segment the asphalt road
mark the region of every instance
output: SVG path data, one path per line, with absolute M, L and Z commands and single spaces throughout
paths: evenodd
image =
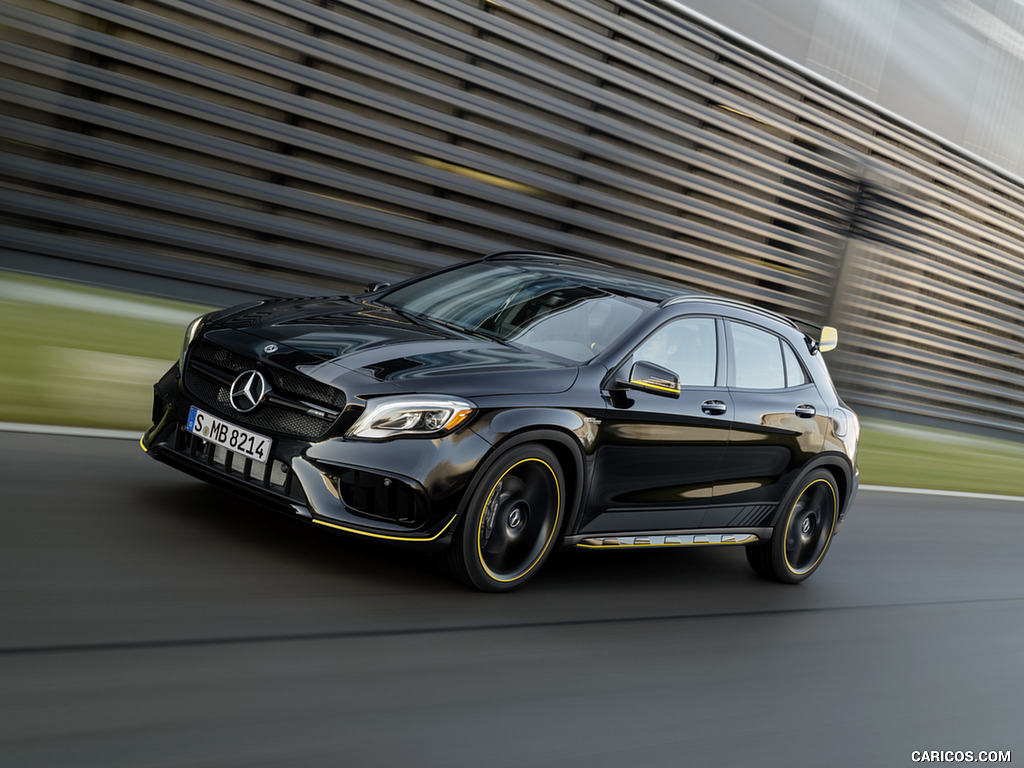
M 1024 503 L 863 492 L 820 571 L 806 584 L 791 588 L 758 579 L 737 550 L 556 553 L 530 587 L 511 595 L 479 595 L 447 581 L 426 558 L 357 546 L 298 522 L 260 511 L 153 461 L 130 441 L 0 433 L 0 766 L 10 767 L 310 766 L 910 766 L 914 750 L 1008 751 L 1024 762 Z

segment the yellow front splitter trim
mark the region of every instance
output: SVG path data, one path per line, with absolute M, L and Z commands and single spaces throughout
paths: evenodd
M 318 519 L 313 520 L 314 523 L 346 532 L 363 536 L 379 539 L 408 542 L 431 542 L 440 538 L 456 519 L 457 515 L 453 516 L 438 533 L 430 537 L 419 537 L 399 536 L 374 533 Z

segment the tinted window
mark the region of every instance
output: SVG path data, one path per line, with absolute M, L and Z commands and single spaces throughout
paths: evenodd
M 745 324 L 730 322 L 734 353 L 734 385 L 741 388 L 778 389 L 786 387 L 786 367 L 784 362 L 781 339 L 772 333 Z
M 658 364 L 676 373 L 682 386 L 715 386 L 717 370 L 717 336 L 715 319 L 706 317 L 692 317 L 673 321 L 660 328 L 639 346 L 633 356 L 633 361 L 644 360 Z
M 793 350 L 787 343 L 783 342 L 782 344 L 786 373 L 786 387 L 793 387 L 800 386 L 809 382 L 809 379 L 796 354 Z

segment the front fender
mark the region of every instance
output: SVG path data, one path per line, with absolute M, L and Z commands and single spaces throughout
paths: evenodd
M 473 430 L 495 447 L 519 432 L 542 429 L 551 429 L 572 435 L 578 447 L 586 453 L 590 453 L 596 440 L 599 420 L 583 412 L 572 409 L 545 407 L 509 408 L 485 414 L 472 425 Z
M 536 442 L 544 444 L 559 457 L 566 480 L 567 493 L 563 532 L 574 529 L 590 475 L 592 451 L 596 438 L 599 421 L 583 412 L 570 409 L 532 407 L 505 410 L 486 415 L 474 424 L 474 430 L 493 447 L 477 472 L 477 477 L 502 453 L 523 443 Z M 472 483 L 463 496 L 463 503 L 472 495 L 474 487 Z

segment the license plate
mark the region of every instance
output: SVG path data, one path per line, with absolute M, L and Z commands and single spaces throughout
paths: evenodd
M 222 420 L 192 405 L 185 430 L 208 441 L 224 447 L 231 451 L 247 457 L 261 463 L 266 463 L 271 455 L 272 439 Z

